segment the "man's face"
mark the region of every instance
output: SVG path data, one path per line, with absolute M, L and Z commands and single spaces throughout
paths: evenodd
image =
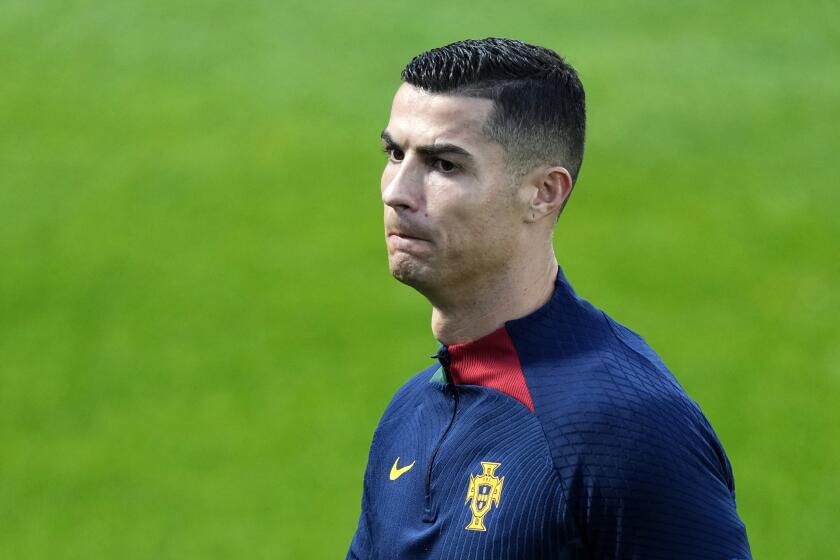
M 461 285 L 468 285 L 480 277 L 503 269 L 510 261 L 522 232 L 525 203 L 521 194 L 510 182 L 502 146 L 485 138 L 482 133 L 482 126 L 494 108 L 491 100 L 458 96 L 431 94 L 404 83 L 394 97 L 389 123 L 382 136 L 388 158 L 381 181 L 385 228 L 390 270 L 397 279 L 416 288 L 427 295 Z

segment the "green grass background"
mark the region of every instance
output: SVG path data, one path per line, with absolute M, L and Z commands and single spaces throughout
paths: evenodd
M 756 558 L 838 558 L 840 353 L 838 127 L 840 120 L 840 10 L 835 2 L 725 1 L 416 3 L 312 0 L 308 2 L 4 0 L 0 4 L 0 559 L 341 558 L 355 527 L 367 450 L 377 419 L 395 389 L 435 351 L 426 301 L 387 275 L 378 186 L 383 159 L 378 141 L 403 64 L 420 51 L 465 37 L 510 36 L 555 48 L 578 68 L 588 93 L 589 135 L 582 175 L 555 237 L 559 259 L 580 293 L 647 338 L 710 417 L 734 464 L 739 502 Z

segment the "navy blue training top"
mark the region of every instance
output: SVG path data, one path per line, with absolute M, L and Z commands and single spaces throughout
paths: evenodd
M 473 342 L 440 347 L 437 363 L 413 377 L 394 395 L 374 434 L 365 476 L 360 520 L 347 559 L 717 559 L 728 560 L 751 558 L 745 528 L 736 511 L 733 472 L 722 446 L 704 415 L 642 338 L 576 295 L 559 268 L 555 291 L 549 303 L 526 317 L 506 322 L 502 328 Z

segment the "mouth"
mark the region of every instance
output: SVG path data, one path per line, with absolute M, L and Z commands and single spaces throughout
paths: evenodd
M 409 233 L 401 231 L 389 231 L 386 238 L 389 253 L 393 254 L 396 252 L 407 253 L 417 255 L 428 253 L 432 242 L 424 238 L 418 237 L 413 233 Z
M 414 241 L 428 241 L 425 239 L 406 234 L 400 233 L 389 233 L 387 238 L 397 238 Z
M 387 238 L 396 238 L 403 239 L 409 241 L 423 241 L 428 242 L 429 240 L 425 238 L 420 237 L 412 232 L 408 232 L 396 230 L 392 230 L 387 232 Z

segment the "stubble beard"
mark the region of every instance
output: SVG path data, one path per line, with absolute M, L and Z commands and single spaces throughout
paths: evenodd
M 439 246 L 432 255 L 419 256 L 399 251 L 389 255 L 389 268 L 392 275 L 397 281 L 414 289 L 435 305 L 447 305 L 463 299 L 471 291 L 489 282 L 511 266 L 516 249 L 506 234 L 502 233 L 476 246 L 462 247 L 455 251 L 441 251 Z M 475 237 L 487 238 L 486 234 Z
M 403 253 L 399 253 L 389 257 L 389 268 L 392 275 L 396 280 L 422 293 L 431 287 L 434 282 L 434 271 L 427 263 L 419 262 L 411 256 Z
M 469 285 L 475 274 L 474 264 L 465 254 L 457 258 L 440 259 L 440 255 L 429 261 L 404 254 L 399 254 L 389 258 L 389 266 L 392 276 L 401 283 L 412 288 L 425 297 L 434 306 L 445 305 L 461 292 L 465 286 Z
M 389 266 L 392 276 L 401 283 L 412 288 L 425 298 L 434 306 L 438 306 L 449 300 L 451 295 L 452 282 L 457 282 L 460 267 L 459 263 L 452 263 L 450 259 L 441 259 L 441 255 L 437 254 L 427 260 L 413 255 L 403 254 L 397 254 L 389 257 Z M 453 264 L 455 268 L 451 268 Z

